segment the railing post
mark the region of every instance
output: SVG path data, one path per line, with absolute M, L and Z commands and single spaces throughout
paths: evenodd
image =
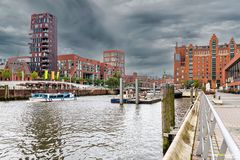
M 200 156 L 202 155 L 203 145 L 202 146 L 203 142 L 203 137 L 204 139 L 203 134 L 203 122 L 204 124 L 203 120 L 204 114 L 205 102 L 203 97 L 201 94 L 200 100 L 200 104 L 199 109 L 200 107 L 200 115 L 199 119 L 200 117 L 199 123 L 200 121 L 199 129 L 200 127 L 199 138 L 200 141 L 198 147 L 197 152 L 196 154 Z
M 223 142 L 222 142 L 220 150 L 218 155 L 218 159 L 216 160 L 224 160 L 226 151 L 227 151 L 227 145 L 225 139 L 223 139 Z

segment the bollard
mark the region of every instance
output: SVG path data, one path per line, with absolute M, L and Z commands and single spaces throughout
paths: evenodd
M 136 99 L 135 103 L 138 104 L 139 104 L 139 94 L 138 83 L 138 79 L 135 79 L 135 89 Z
M 120 78 L 120 89 L 119 87 L 120 93 L 120 105 L 123 105 L 123 80 L 124 79 Z

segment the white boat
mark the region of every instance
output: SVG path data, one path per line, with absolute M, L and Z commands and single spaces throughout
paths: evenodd
M 40 93 L 32 94 L 32 96 L 29 100 L 31 101 L 29 102 L 45 102 L 60 101 L 65 101 L 76 100 L 76 98 L 74 94 L 69 92 L 64 92 L 66 93 L 59 93 L 55 94 L 47 93 Z

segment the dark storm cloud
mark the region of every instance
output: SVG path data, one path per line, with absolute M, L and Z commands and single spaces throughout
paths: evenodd
M 28 34 L 30 30 L 30 15 L 33 13 L 50 12 L 56 16 L 58 21 L 58 45 L 59 53 L 71 52 L 78 53 L 83 56 L 101 60 L 103 50 L 112 49 L 121 49 L 126 51 L 127 73 L 135 71 L 144 74 L 148 74 L 161 75 L 165 69 L 168 73 L 173 73 L 173 60 L 174 48 L 177 41 L 179 45 L 192 43 L 202 45 L 207 45 L 212 34 L 216 33 L 222 43 L 228 42 L 233 35 L 237 42 L 240 37 L 239 26 L 240 14 L 238 13 L 239 7 L 237 0 L 231 0 L 227 1 L 219 0 L 211 0 L 213 1 L 204 0 L 200 1 L 196 0 L 170 0 L 166 1 L 160 0 L 81 0 L 24 0 L 18 1 L 0 0 L 0 55 L 7 56 L 17 55 L 20 53 L 27 55 L 29 51 L 27 44 L 30 40 Z

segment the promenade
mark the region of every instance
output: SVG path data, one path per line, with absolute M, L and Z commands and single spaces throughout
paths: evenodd
M 240 96 L 239 94 L 235 94 L 223 93 L 217 92 L 216 97 L 220 96 L 223 102 L 223 105 L 217 105 L 215 104 L 211 101 L 212 97 L 213 96 L 208 96 L 208 97 L 215 109 L 222 121 L 234 140 L 237 144 L 240 149 Z M 219 143 L 218 139 L 220 135 L 217 131 L 216 134 L 216 138 Z
M 240 148 L 240 95 L 236 94 L 232 94 L 216 92 L 216 96 L 218 99 L 219 95 L 223 103 L 222 105 L 216 104 L 213 101 L 213 95 L 208 95 L 207 97 L 212 105 L 219 116 L 221 120 L 233 139 L 236 144 L 237 144 L 238 148 Z M 215 158 L 219 156 L 219 151 L 221 150 L 221 146 L 223 141 L 223 137 L 219 127 L 220 126 L 216 125 L 212 138 L 213 150 L 214 150 Z M 200 157 L 196 155 L 199 143 L 199 131 L 197 131 L 196 135 L 194 148 L 193 151 L 193 159 L 200 159 Z M 226 154 L 222 154 L 222 156 L 224 155 L 226 160 L 229 160 L 233 158 L 229 150 L 227 148 Z M 212 159 L 211 154 L 209 149 L 208 159 Z M 199 130 L 199 129 L 200 128 L 196 129 Z

